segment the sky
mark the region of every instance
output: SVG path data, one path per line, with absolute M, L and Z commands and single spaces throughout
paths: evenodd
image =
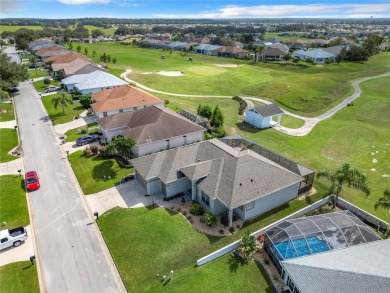
M 371 18 L 390 18 L 390 0 L 284 0 L 278 1 L 267 0 L 263 1 L 257 0 L 0 0 L 0 18 L 46 18 L 50 19 L 96 17 L 123 18 L 207 18 L 211 19 L 248 18 Z

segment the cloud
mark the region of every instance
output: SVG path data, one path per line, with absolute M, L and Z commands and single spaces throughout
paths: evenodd
M 64 4 L 72 5 L 89 4 L 106 4 L 112 1 L 110 0 L 57 0 L 60 2 Z
M 133 0 L 116 0 L 116 4 L 121 7 L 137 7 L 141 6 L 140 4 L 136 3 L 135 4 Z
M 216 12 L 209 12 L 197 14 L 158 14 L 154 17 L 169 18 L 246 18 L 251 17 L 256 18 L 303 17 L 319 17 L 320 15 L 323 17 L 333 18 L 337 15 L 342 18 L 349 18 L 353 15 L 372 15 L 376 17 L 389 17 L 390 13 L 390 4 L 311 4 L 307 5 L 270 5 L 248 6 L 229 5 L 221 8 Z
M 4 16 L 16 12 L 23 10 L 23 5 L 21 5 L 21 1 L 19 0 L 1 0 L 1 4 L 0 15 Z

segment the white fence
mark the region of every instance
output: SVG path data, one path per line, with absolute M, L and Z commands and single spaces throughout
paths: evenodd
M 253 236 L 257 238 L 260 234 L 262 234 L 271 227 L 285 220 L 298 217 L 307 213 L 327 203 L 329 199 L 329 196 L 318 201 L 313 204 L 302 209 L 285 217 L 251 234 Z M 238 240 L 208 255 L 202 258 L 197 260 L 197 267 L 205 264 L 232 251 L 238 247 L 241 241 L 242 240 Z
M 379 226 L 383 228 L 383 229 L 387 229 L 389 225 L 390 224 L 386 222 L 367 212 L 361 209 L 345 200 L 341 198 L 339 198 L 336 204 L 350 211 L 359 217 L 377 227 Z

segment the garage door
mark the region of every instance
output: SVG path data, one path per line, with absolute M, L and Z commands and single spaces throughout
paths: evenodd
M 149 191 L 151 195 L 157 193 L 161 192 L 161 184 L 159 179 L 156 179 L 149 181 Z

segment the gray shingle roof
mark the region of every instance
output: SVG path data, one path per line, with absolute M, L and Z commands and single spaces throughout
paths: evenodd
M 97 70 L 87 74 L 74 75 L 69 77 L 62 80 L 62 83 L 66 84 L 73 84 L 78 90 L 82 90 L 98 88 L 104 88 L 123 85 L 128 83 L 123 80 L 116 77 L 106 72 Z
M 277 106 L 273 104 L 267 104 L 261 106 L 255 107 L 256 111 L 258 111 L 259 112 L 261 116 L 265 117 L 274 116 L 272 115 L 282 114 L 284 113 L 282 109 L 281 109 Z
M 111 129 L 127 127 L 127 130 L 122 131 L 122 135 L 133 138 L 138 145 L 184 135 L 205 130 L 206 129 L 194 123 L 172 111 L 164 107 L 149 106 L 149 107 L 129 112 L 120 113 L 97 119 L 97 121 L 102 128 L 107 130 Z
M 217 139 L 211 140 L 185 146 L 139 158 L 132 160 L 133 165 L 143 178 L 147 180 L 158 177 L 164 182 L 167 183 L 174 181 L 181 177 L 181 173 L 194 180 L 201 178 L 197 184 L 205 192 L 214 199 L 218 199 L 228 207 L 233 209 L 271 193 L 299 182 L 303 180 L 303 178 L 250 150 L 240 151 L 236 150 Z
M 351 293 L 362 292 L 382 293 L 389 292 L 390 284 L 390 239 L 386 240 L 381 240 L 351 247 L 318 254 L 305 257 L 292 259 L 281 262 L 299 290 L 303 293 L 308 292 L 332 293 L 336 292 Z

